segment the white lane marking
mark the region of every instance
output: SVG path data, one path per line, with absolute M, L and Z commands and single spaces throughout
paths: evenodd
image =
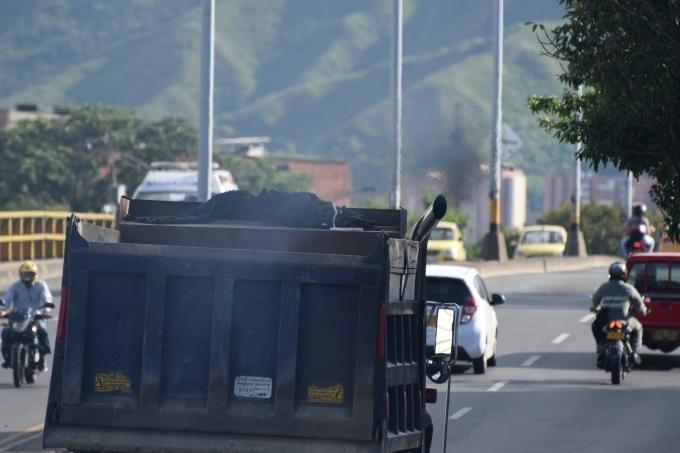
M 594 319 L 596 314 L 590 313 L 579 320 L 580 323 L 587 323 Z
M 509 382 L 510 381 L 502 381 L 498 382 L 488 389 L 487 392 L 496 392 L 499 390 Z
M 540 357 L 539 355 L 535 355 L 530 357 L 521 364 L 522 367 L 530 367 L 540 359 Z
M 42 432 L 44 424 L 40 423 L 35 425 L 28 427 L 20 431 L 10 435 L 0 440 L 0 450 L 7 448 L 7 444 L 28 434 L 34 433 L 38 431 Z M 20 442 L 18 443 L 23 443 L 23 440 Z
M 31 441 L 39 438 L 42 437 L 43 433 L 39 431 L 39 433 L 26 437 L 24 437 L 16 441 L 6 445 L 0 448 L 0 451 L 13 451 L 12 449 L 17 446 Z
M 448 419 L 457 420 L 459 419 L 469 412 L 472 408 L 470 407 L 464 407 L 451 415 Z
M 568 333 L 562 333 L 562 334 L 555 338 L 552 342 L 552 344 L 559 344 L 561 343 L 569 337 L 571 335 Z

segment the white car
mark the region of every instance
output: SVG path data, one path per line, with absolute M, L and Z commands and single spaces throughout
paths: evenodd
M 196 162 L 152 162 L 150 170 L 134 193 L 132 198 L 139 199 L 170 201 L 198 201 L 198 168 Z M 213 165 L 209 197 L 228 191 L 239 190 L 230 172 Z
M 426 293 L 428 301 L 447 303 L 456 303 L 462 307 L 462 311 L 458 334 L 458 359 L 472 362 L 474 374 L 484 374 L 488 366 L 496 366 L 496 356 L 498 329 L 498 324 L 494 306 L 503 304 L 505 300 L 503 295 L 489 293 L 483 280 L 476 269 L 464 266 L 427 264 L 426 273 Z M 428 323 L 427 334 L 427 349 L 431 354 L 434 349 L 434 337 L 436 323 Z

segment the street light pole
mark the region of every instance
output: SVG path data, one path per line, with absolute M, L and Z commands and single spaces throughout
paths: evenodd
M 580 225 L 581 197 L 582 164 L 580 158 L 576 157 L 575 161 L 573 186 L 574 190 L 572 196 L 572 210 L 570 230 L 568 233 L 567 242 L 565 246 L 565 255 L 583 257 L 587 256 L 587 252 L 583 235 Z M 578 156 L 581 151 L 582 143 L 579 141 L 576 145 L 576 155 Z M 578 92 L 580 98 L 583 94 L 583 86 L 580 86 Z M 582 113 L 578 113 L 579 122 L 582 117 Z
M 399 209 L 401 201 L 402 130 L 402 56 L 403 46 L 402 42 L 403 18 L 403 7 L 402 0 L 393 0 L 392 28 L 391 73 L 393 136 L 392 144 L 393 150 L 392 187 L 390 198 L 390 207 L 393 209 Z
M 215 23 L 214 18 L 215 0 L 204 0 L 202 11 L 202 44 L 201 67 L 201 97 L 199 127 L 200 131 L 198 157 L 198 201 L 206 201 L 210 196 L 210 187 L 212 168 L 213 108 L 214 64 L 214 45 Z
M 491 163 L 489 168 L 490 180 L 489 232 L 484 239 L 483 246 L 483 259 L 502 261 L 508 260 L 504 236 L 500 229 L 501 219 L 501 204 L 500 200 L 501 184 L 501 157 L 502 135 L 502 96 L 503 62 L 504 5 L 502 0 L 494 0 L 494 87 L 493 94 L 494 98 L 493 121 L 493 140 L 491 156 Z

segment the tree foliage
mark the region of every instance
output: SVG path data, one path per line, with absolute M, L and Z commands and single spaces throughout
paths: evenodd
M 113 199 L 114 182 L 127 185 L 129 192 L 140 183 L 152 161 L 196 160 L 197 129 L 182 117 L 168 117 L 157 120 L 142 119 L 130 110 L 104 106 L 88 106 L 73 110 L 66 119 L 42 119 L 19 122 L 14 128 L 0 130 L 0 160 L 3 164 L 0 179 L 0 209 L 70 209 L 78 211 L 99 211 L 102 206 Z M 255 191 L 268 187 L 284 190 L 306 190 L 310 182 L 307 176 L 279 170 L 273 160 L 267 159 L 252 161 L 236 156 L 216 157 L 229 170 L 243 189 Z
M 231 154 L 222 153 L 214 155 L 214 160 L 220 164 L 222 168 L 229 169 L 235 177 L 240 189 L 249 191 L 253 193 L 257 193 L 263 189 L 268 188 L 291 192 L 304 191 L 308 191 L 311 181 L 311 176 L 303 174 L 294 173 L 285 168 L 279 168 L 275 159 L 271 158 L 255 158 L 253 159 Z
M 631 171 L 636 177 L 645 172 L 657 180 L 650 193 L 662 211 L 672 236 L 680 240 L 680 95 L 680 0 L 558 0 L 566 9 L 565 23 L 547 31 L 542 25 L 533 24 L 533 29 L 538 32 L 545 54 L 561 61 L 565 70 L 558 78 L 566 87 L 562 97 L 537 96 L 529 99 L 530 110 L 541 115 L 539 124 L 562 141 L 570 143 L 582 142 L 584 146 L 578 154 L 595 168 L 610 163 L 619 169 Z M 581 97 L 576 91 L 581 84 L 586 87 Z
M 617 255 L 619 251 L 619 243 L 625 232 L 624 224 L 625 218 L 623 210 L 617 205 L 609 205 L 589 204 L 582 207 L 581 212 L 581 226 L 588 253 L 595 254 Z M 571 223 L 571 203 L 565 203 L 556 210 L 547 212 L 537 220 L 537 224 L 560 225 L 569 230 Z

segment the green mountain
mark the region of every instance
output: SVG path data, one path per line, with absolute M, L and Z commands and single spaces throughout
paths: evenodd
M 383 0 L 216 0 L 216 137 L 243 135 L 271 135 L 273 150 L 350 159 L 356 188 L 371 185 L 383 191 L 389 180 L 391 103 L 389 97 L 390 3 Z M 199 82 L 201 3 L 194 0 L 128 0 L 112 2 L 101 0 L 24 0 L 0 3 L 0 107 L 8 107 L 17 102 L 35 102 L 43 105 L 100 103 L 126 106 L 153 117 L 182 113 L 197 122 Z M 406 171 L 428 167 L 418 157 L 447 139 L 457 110 L 478 128 L 480 147 L 485 136 L 490 136 L 492 83 L 492 0 L 410 0 L 405 6 L 404 53 L 404 157 Z M 555 77 L 560 70 L 558 63 L 541 56 L 537 39 L 525 22 L 555 23 L 563 14 L 556 0 L 505 0 L 504 120 L 523 138 L 524 146 L 512 159 L 530 175 L 530 186 L 535 195 L 542 190 L 540 177 L 548 170 L 564 168 L 573 154 L 538 129 L 525 104 L 529 95 L 561 92 Z

